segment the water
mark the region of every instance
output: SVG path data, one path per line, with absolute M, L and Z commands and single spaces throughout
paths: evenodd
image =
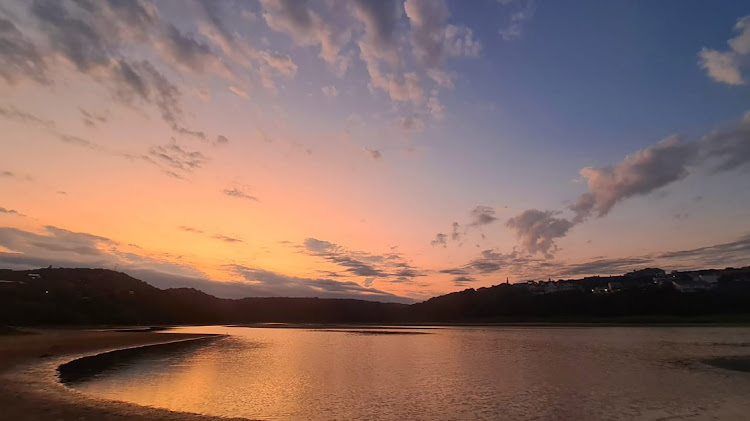
M 95 396 L 182 411 L 258 419 L 331 420 L 374 419 L 394 420 L 417 419 L 601 420 L 750 419 L 750 373 L 730 371 L 701 363 L 702 359 L 719 356 L 750 355 L 750 328 L 510 328 L 500 327 L 377 329 L 373 332 L 399 332 L 403 334 L 368 334 L 374 330 L 353 328 L 311 329 L 200 327 L 176 329 L 184 332 L 229 333 L 230 337 L 178 350 L 153 351 L 119 363 L 112 369 L 71 385 L 75 388 Z

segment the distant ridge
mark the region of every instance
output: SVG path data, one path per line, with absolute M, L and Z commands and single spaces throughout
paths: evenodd
M 160 289 L 124 273 L 103 269 L 83 269 L 53 268 L 19 271 L 0 268 L 0 325 L 142 325 L 165 324 L 215 324 L 273 322 L 302 323 L 449 323 L 555 321 L 624 321 L 659 322 L 742 320 L 750 321 L 750 267 L 702 272 L 713 276 L 711 288 L 695 289 L 687 294 L 681 285 L 694 286 L 685 274 L 664 275 L 659 269 L 634 272 L 618 277 L 594 277 L 572 281 L 496 285 L 488 288 L 470 289 L 437 297 L 411 305 L 350 299 L 290 298 L 284 297 L 221 299 L 192 288 Z

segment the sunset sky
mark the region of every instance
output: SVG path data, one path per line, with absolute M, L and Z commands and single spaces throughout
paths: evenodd
M 374 1 L 21 1 L 0 2 L 0 268 L 99 267 L 121 270 L 160 287 L 193 286 L 222 297 L 282 295 L 361 298 L 389 301 L 419 300 L 453 291 L 524 280 L 616 274 L 651 266 L 669 270 L 750 265 L 750 4 L 746 1 L 556 1 L 530 0 L 442 1 L 438 0 Z

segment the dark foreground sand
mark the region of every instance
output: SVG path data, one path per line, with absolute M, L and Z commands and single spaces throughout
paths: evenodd
M 227 419 L 139 406 L 127 403 L 103 400 L 91 397 L 64 386 L 58 381 L 56 370 L 59 365 L 79 357 L 122 348 L 157 344 L 181 340 L 194 340 L 208 335 L 201 335 L 132 331 L 125 332 L 94 330 L 59 330 L 33 329 L 30 334 L 10 334 L 0 335 L 0 418 L 10 420 L 98 420 L 210 420 Z

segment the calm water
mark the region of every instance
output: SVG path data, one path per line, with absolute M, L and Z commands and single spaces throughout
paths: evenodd
M 649 419 L 750 419 L 750 374 L 725 370 L 702 364 L 699 359 L 715 356 L 750 355 L 750 328 L 485 328 L 377 329 L 376 332 L 401 332 L 407 334 L 367 334 L 363 328 L 315 329 L 201 327 L 176 329 L 188 332 L 230 333 L 230 337 L 178 350 L 146 353 L 72 386 L 84 392 L 97 396 L 182 411 L 260 419 L 339 420 L 364 419 L 558 419 L 562 420 Z

